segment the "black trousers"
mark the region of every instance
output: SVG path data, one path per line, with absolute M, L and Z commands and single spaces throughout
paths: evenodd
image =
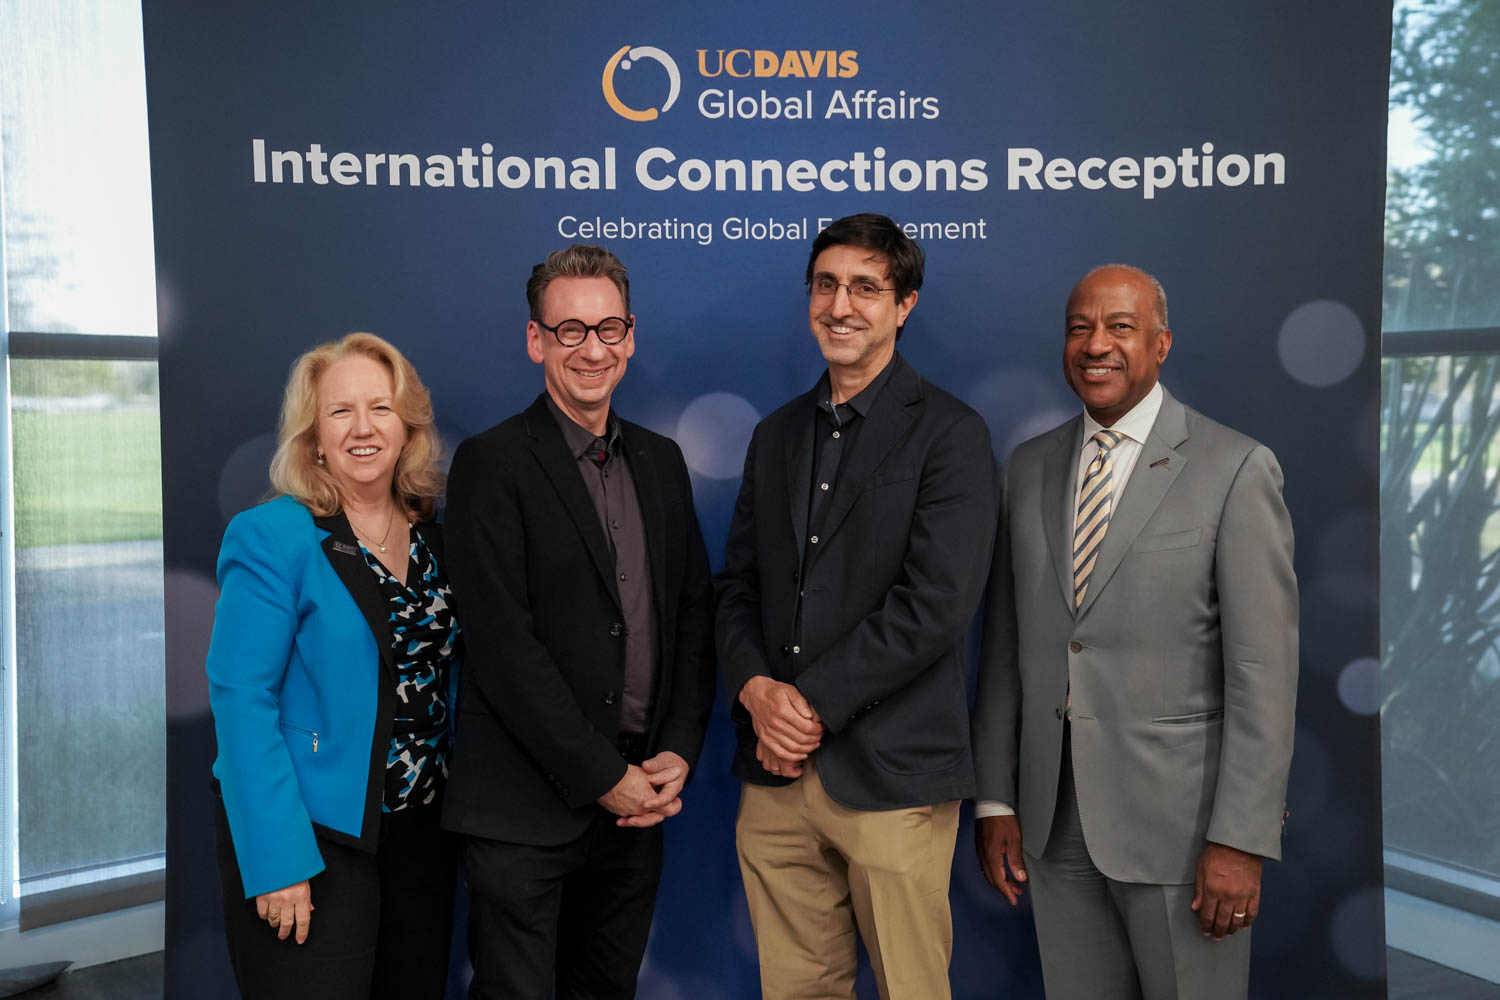
M 638 973 L 644 955 L 662 867 L 663 845 L 661 828 L 631 829 L 615 827 L 613 815 L 601 809 L 584 833 L 573 841 L 558 846 L 537 846 L 466 837 L 463 851 L 470 893 L 469 950 L 475 974 L 470 987 L 470 1000 L 603 1000 L 634 998 Z
M 309 880 L 313 912 L 307 941 L 298 946 L 290 934 L 285 941 L 256 914 L 255 899 L 245 899 L 222 801 L 217 810 L 217 848 L 227 940 L 236 981 L 246 1000 L 302 998 L 313 1000 L 428 1000 L 442 1000 L 447 979 L 456 874 L 457 839 L 439 828 L 440 807 L 433 805 L 382 815 L 379 847 L 374 854 L 318 838 L 326 869 Z

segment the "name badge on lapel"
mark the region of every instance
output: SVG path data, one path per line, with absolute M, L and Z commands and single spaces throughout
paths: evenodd
M 345 555 L 357 556 L 359 553 L 356 547 L 341 541 L 333 541 L 331 546 L 334 551 Z

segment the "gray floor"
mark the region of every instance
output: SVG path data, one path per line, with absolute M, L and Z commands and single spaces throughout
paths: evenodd
M 1497 1000 L 1500 996 L 1500 985 L 1490 983 L 1395 949 L 1387 948 L 1389 1000 L 1426 1000 L 1431 997 L 1446 1000 Z
M 162 995 L 163 957 L 158 953 L 66 973 L 53 984 L 21 995 L 22 1000 L 159 1000 Z M 1388 948 L 1389 1000 L 1500 1000 L 1500 987 L 1396 950 Z
M 138 957 L 66 972 L 52 983 L 17 995 L 18 1000 L 161 1000 L 163 993 L 163 953 L 157 952 Z

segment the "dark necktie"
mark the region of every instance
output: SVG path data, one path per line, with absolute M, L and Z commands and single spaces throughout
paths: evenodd
M 588 458 L 601 468 L 606 464 L 610 456 L 606 439 L 602 437 L 596 437 L 587 449 L 586 454 Z

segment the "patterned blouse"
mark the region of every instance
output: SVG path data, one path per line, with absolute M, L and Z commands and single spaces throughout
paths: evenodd
M 381 593 L 391 608 L 389 619 L 396 672 L 396 706 L 389 749 L 382 809 L 386 813 L 437 802 L 446 781 L 449 749 L 449 694 L 450 661 L 461 629 L 451 607 L 451 589 L 420 533 L 412 530 L 406 585 L 397 580 L 361 541 L 361 548 L 367 564 L 376 575 Z

